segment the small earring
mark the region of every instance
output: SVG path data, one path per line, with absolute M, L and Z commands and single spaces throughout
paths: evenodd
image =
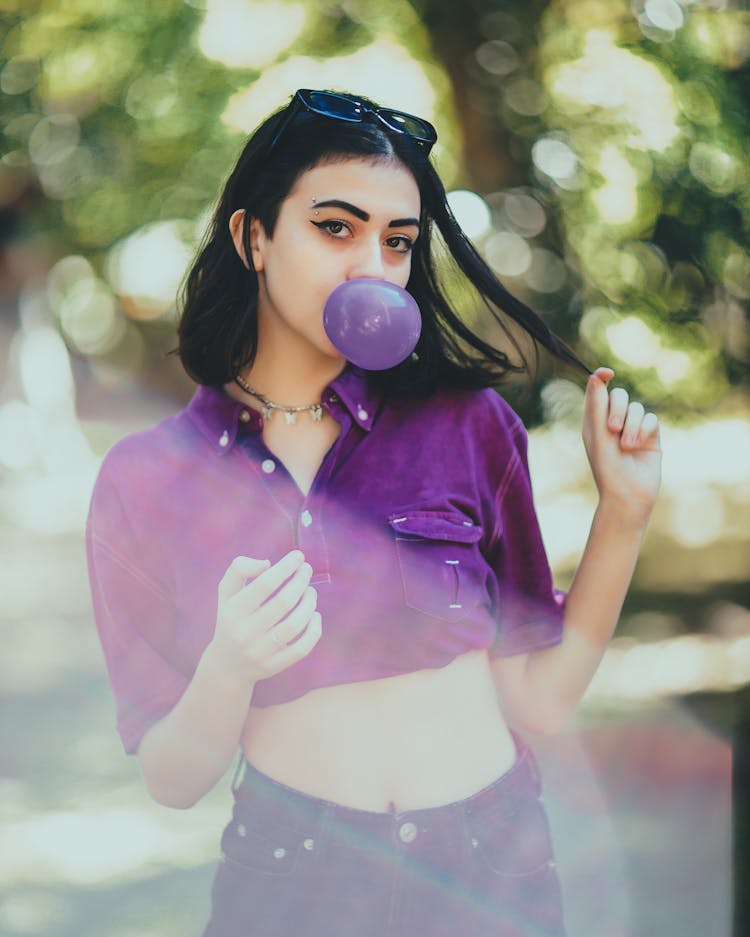
M 415 351 L 411 353 L 409 357 L 411 362 L 415 363 L 419 361 L 419 356 L 416 351 Z

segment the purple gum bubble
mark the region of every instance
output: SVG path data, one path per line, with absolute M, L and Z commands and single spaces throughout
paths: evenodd
M 393 367 L 406 359 L 416 347 L 421 331 L 421 317 L 418 305 L 409 293 L 395 284 L 380 279 L 358 278 L 343 282 L 331 293 L 324 307 L 323 324 L 330 341 L 352 363 L 366 370 L 383 370 Z

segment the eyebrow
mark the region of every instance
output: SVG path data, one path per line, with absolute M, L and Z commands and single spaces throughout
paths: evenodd
M 365 222 L 370 221 L 370 214 L 362 209 L 346 201 L 337 199 L 331 199 L 321 202 L 316 202 L 313 207 L 316 209 L 331 207 L 339 208 L 344 210 Z M 419 219 L 411 217 L 396 219 L 389 221 L 388 227 L 397 227 L 412 226 L 419 227 Z

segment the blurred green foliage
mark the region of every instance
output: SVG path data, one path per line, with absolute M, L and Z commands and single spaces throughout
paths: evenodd
M 442 137 L 436 160 L 448 183 L 481 193 L 491 211 L 491 225 L 476 237 L 480 248 L 510 288 L 535 306 L 590 362 L 610 361 L 639 394 L 674 413 L 713 407 L 747 380 L 750 200 L 750 14 L 742 5 L 716 0 L 532 0 L 475 0 L 459 6 L 446 0 L 312 2 L 308 0 L 126 0 L 0 0 L 2 121 L 0 216 L 6 242 L 19 228 L 54 244 L 51 302 L 65 339 L 81 354 L 138 368 L 136 350 L 172 328 L 173 294 L 219 188 L 253 122 L 286 99 L 286 81 L 315 85 L 316 78 L 371 93 L 372 75 L 383 78 L 408 54 L 434 96 L 433 109 Z M 130 288 L 127 273 L 150 255 L 176 267 L 172 283 Z M 419 82 L 402 79 L 404 95 Z

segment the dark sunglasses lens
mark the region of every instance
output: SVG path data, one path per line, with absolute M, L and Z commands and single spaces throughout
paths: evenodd
M 417 117 L 402 112 L 385 109 L 380 109 L 379 114 L 393 129 L 430 144 L 435 142 L 437 135 L 431 124 Z
M 357 121 L 361 120 L 362 111 L 360 105 L 355 101 L 330 93 L 325 92 L 307 91 L 303 98 L 303 102 L 311 109 L 320 114 L 330 116 L 338 119 L 350 121 Z

